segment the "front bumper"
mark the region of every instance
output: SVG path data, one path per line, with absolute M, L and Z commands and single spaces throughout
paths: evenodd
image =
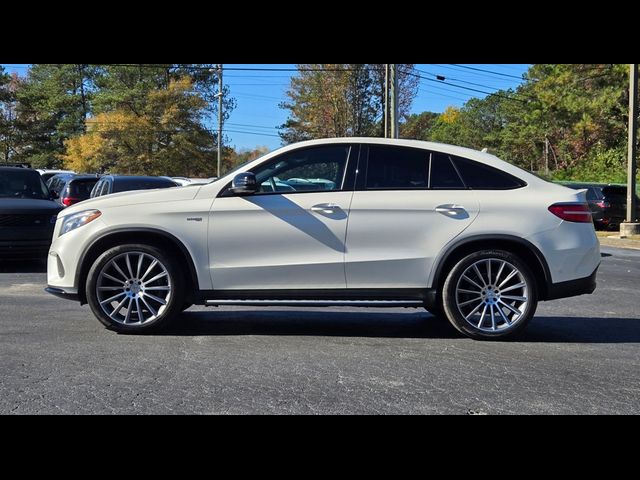
M 590 294 L 594 293 L 597 287 L 597 276 L 598 268 L 588 277 L 555 284 L 550 284 L 547 289 L 547 293 L 546 300 L 553 300 Z

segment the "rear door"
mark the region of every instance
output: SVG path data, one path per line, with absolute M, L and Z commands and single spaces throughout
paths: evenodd
M 465 230 L 475 219 L 479 212 L 479 204 L 473 191 L 466 189 L 449 156 L 420 149 L 378 145 L 368 147 L 368 155 L 364 155 L 358 171 L 358 186 L 351 205 L 347 239 L 346 262 L 347 287 L 351 289 L 427 288 L 428 279 L 435 260 L 446 244 Z

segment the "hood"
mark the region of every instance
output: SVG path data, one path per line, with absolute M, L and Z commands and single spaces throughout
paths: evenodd
M 80 212 L 89 209 L 106 209 L 112 207 L 117 207 L 134 206 L 148 204 L 193 200 L 199 192 L 200 188 L 195 188 L 177 187 L 175 188 L 137 191 L 133 191 L 114 194 L 87 200 L 68 208 L 64 212 L 65 216 Z
M 21 214 L 44 215 L 48 214 L 55 215 L 62 210 L 61 206 L 54 201 L 46 200 L 30 199 L 8 198 L 0 198 L 0 214 Z

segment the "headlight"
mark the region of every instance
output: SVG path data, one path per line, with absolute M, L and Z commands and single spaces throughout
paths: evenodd
M 64 218 L 63 221 L 62 227 L 60 232 L 60 236 L 70 232 L 78 228 L 88 224 L 100 217 L 103 214 L 97 210 L 87 210 Z

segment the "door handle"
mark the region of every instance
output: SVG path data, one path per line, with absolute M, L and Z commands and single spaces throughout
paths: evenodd
M 341 210 L 341 206 L 334 204 L 320 204 L 312 207 L 311 206 L 311 211 L 313 212 L 329 214 L 334 213 Z
M 446 216 L 452 216 L 450 217 L 469 215 L 465 207 L 457 205 L 442 205 L 437 207 L 436 207 L 435 211 Z

